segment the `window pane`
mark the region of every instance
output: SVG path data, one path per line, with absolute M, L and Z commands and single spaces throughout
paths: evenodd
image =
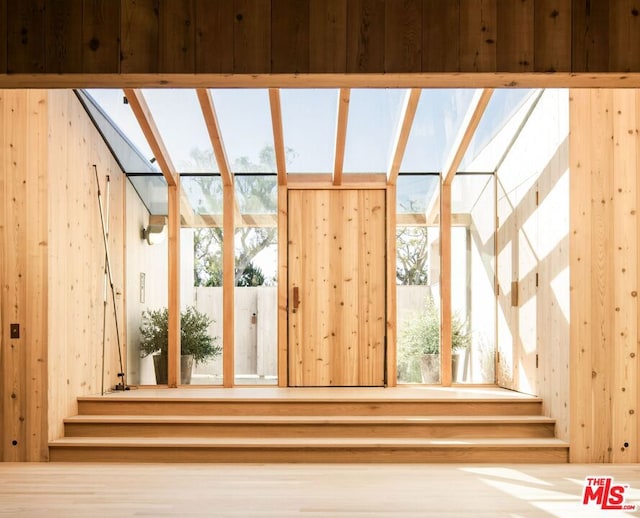
M 496 319 L 495 272 L 495 177 L 491 175 L 469 175 L 456 175 L 452 185 L 452 218 L 455 225 L 452 229 L 452 285 L 453 381 L 461 383 L 495 383 Z
M 328 173 L 333 171 L 335 148 L 338 90 L 334 89 L 283 89 L 281 93 L 281 99 L 284 141 L 287 154 L 287 171 L 291 173 Z
M 273 138 L 273 130 L 267 89 L 215 89 L 211 91 L 228 160 L 233 172 L 276 172 Z
M 397 315 L 398 325 L 398 383 L 440 383 L 440 323 L 439 294 L 439 230 L 436 223 L 427 224 L 427 219 L 439 220 L 439 176 L 412 176 L 399 176 L 398 183 L 398 210 L 396 244 Z M 412 203 L 410 193 L 415 194 L 416 202 Z M 427 206 L 433 207 L 428 213 L 424 212 Z
M 213 150 L 195 90 L 191 89 L 144 89 L 143 93 L 171 160 L 179 172 L 183 173 L 206 172 L 218 172 L 217 164 L 213 156 Z
M 359 173 L 379 173 L 386 172 L 390 162 L 394 139 L 400 120 L 402 106 L 407 90 L 403 89 L 352 89 L 350 99 L 345 152 L 344 171 Z

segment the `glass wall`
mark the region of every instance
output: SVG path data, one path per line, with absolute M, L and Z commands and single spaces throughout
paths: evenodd
M 452 266 L 452 374 L 454 383 L 495 383 L 496 323 L 495 266 L 495 176 L 490 174 L 457 174 L 452 183 Z
M 398 340 L 398 383 L 440 383 L 440 327 L 439 288 L 440 267 L 439 240 L 439 175 L 401 175 L 398 180 L 397 198 L 396 264 Z
M 235 177 L 235 189 L 237 208 L 236 213 L 239 218 L 235 225 L 235 294 L 234 298 L 235 314 L 234 358 L 235 370 L 234 383 L 239 385 L 256 384 L 277 384 L 277 180 L 275 176 L 248 175 Z

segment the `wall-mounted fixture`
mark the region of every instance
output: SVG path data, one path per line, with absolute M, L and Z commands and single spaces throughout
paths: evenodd
M 153 245 L 161 243 L 165 240 L 166 234 L 166 228 L 167 218 L 164 216 L 151 215 L 149 218 L 149 222 L 147 227 L 142 229 L 141 236 L 142 239 L 147 241 L 148 245 Z

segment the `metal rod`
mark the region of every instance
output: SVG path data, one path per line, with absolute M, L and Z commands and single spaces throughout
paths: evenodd
M 122 377 L 121 386 L 116 386 L 116 389 L 128 390 L 123 364 L 119 325 L 118 317 L 117 313 L 116 296 L 112 273 L 107 233 L 103 208 L 102 197 L 96 164 L 93 165 L 96 180 L 98 196 L 98 200 L 100 216 L 102 228 L 103 239 L 107 269 L 108 279 L 113 302 L 115 328 L 116 332 L 117 349 L 118 349 L 120 371 L 117 375 Z
M 101 394 L 104 395 L 104 381 L 105 359 L 106 327 L 106 316 L 108 301 L 108 285 L 107 262 L 107 256 L 105 253 L 104 264 L 103 287 L 103 310 L 102 333 L 102 360 L 101 383 Z M 107 240 L 109 236 L 110 210 L 110 177 L 108 174 L 106 177 L 106 225 L 105 225 Z

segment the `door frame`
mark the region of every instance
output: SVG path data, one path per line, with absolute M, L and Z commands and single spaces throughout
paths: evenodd
M 396 314 L 396 297 L 395 268 L 396 246 L 395 239 L 391 238 L 396 233 L 396 186 L 387 184 L 385 176 L 382 181 L 367 174 L 362 182 L 351 182 L 340 185 L 334 185 L 330 182 L 307 182 L 298 184 L 294 181 L 278 187 L 278 279 L 286 281 L 278 283 L 278 387 L 289 387 L 288 364 L 289 355 L 288 340 L 288 306 L 289 302 L 288 249 L 288 190 L 320 189 L 353 190 L 369 189 L 385 191 L 386 219 L 385 227 L 386 249 L 386 280 L 385 311 L 386 325 L 384 371 L 385 387 L 397 387 Z

